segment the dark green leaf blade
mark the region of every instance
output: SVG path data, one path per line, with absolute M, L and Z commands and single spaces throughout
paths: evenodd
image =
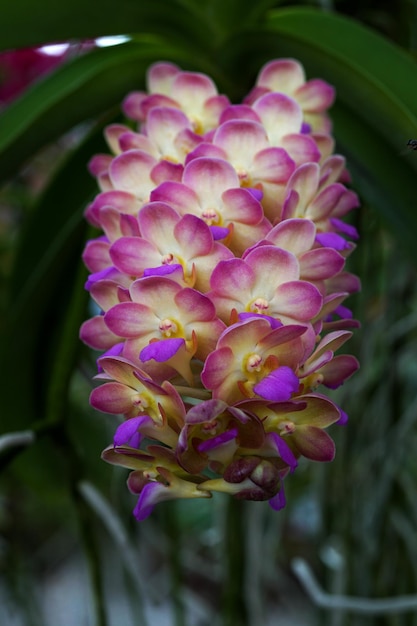
M 90 40 L 101 36 L 140 33 L 158 34 L 168 38 L 172 42 L 186 42 L 200 45 L 203 40 L 210 41 L 210 34 L 205 24 L 200 20 L 197 12 L 188 6 L 176 0 L 120 0 L 116 3 L 112 0 L 73 0 L 67 3 L 58 3 L 52 0 L 39 0 L 35 3 L 31 0 L 16 0 L 3 3 L 0 24 L 0 49 L 8 49 L 75 40 Z
M 6 323 L 0 342 L 1 360 L 4 365 L 1 380 L 2 411 L 1 430 L 5 432 L 31 427 L 36 423 L 51 422 L 54 415 L 50 414 L 53 406 L 57 405 L 56 398 L 51 396 L 55 389 L 62 390 L 67 384 L 76 353 L 80 348 L 78 336 L 78 327 L 84 316 L 87 296 L 82 287 L 82 275 L 73 269 L 79 267 L 87 226 L 83 218 L 83 209 L 96 190 L 96 182 L 88 173 L 86 164 L 91 155 L 105 148 L 101 126 L 78 148 L 73 151 L 41 198 L 36 208 L 28 218 L 22 230 L 10 283 L 10 292 Z M 80 291 L 81 297 L 74 298 L 75 289 Z M 65 358 L 66 362 L 58 363 L 60 358 Z M 73 310 L 73 299 L 77 310 Z M 65 403 L 65 397 L 60 399 Z
M 76 59 L 60 68 L 54 73 L 35 85 L 23 96 L 0 115 L 0 180 L 4 180 L 13 175 L 22 164 L 40 148 L 69 130 L 77 124 L 93 118 L 113 107 L 119 109 L 121 101 L 130 90 L 143 88 L 146 71 L 150 64 L 162 58 L 183 62 L 187 57 L 185 52 L 152 38 L 141 38 L 139 41 L 97 50 Z

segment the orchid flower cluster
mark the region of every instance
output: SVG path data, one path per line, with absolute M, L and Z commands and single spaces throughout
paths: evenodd
M 346 259 L 355 247 L 356 229 L 342 219 L 358 205 L 358 197 L 346 185 L 349 181 L 344 158 L 336 154 L 327 110 L 334 100 L 334 88 L 319 79 L 306 81 L 303 67 L 292 58 L 271 61 L 260 70 L 255 86 L 240 105 L 232 104 L 205 74 L 184 71 L 167 61 L 152 65 L 147 74 L 147 92 L 132 92 L 122 104 L 130 125 L 112 124 L 104 131 L 112 154 L 95 155 L 89 164 L 101 190 L 86 211 L 86 219 L 104 233 L 86 244 L 83 260 L 90 273 L 86 285 L 98 312 L 81 326 L 81 339 L 102 354 L 97 360 L 100 385 L 92 390 L 90 402 L 98 410 L 120 416 L 113 443 L 103 453 L 104 461 L 129 468 L 128 489 L 139 496 L 133 513 L 139 521 L 147 517 L 157 502 L 178 498 L 206 498 L 219 491 L 247 500 L 267 500 L 275 511 L 285 506 L 284 478 L 295 470 L 300 457 L 327 463 L 335 457 L 334 443 L 325 428 L 346 422 L 348 416 L 317 388 L 337 388 L 359 368 L 354 356 L 334 353 L 348 340 L 357 324 L 343 302 L 360 287 L 358 278 L 345 270 Z

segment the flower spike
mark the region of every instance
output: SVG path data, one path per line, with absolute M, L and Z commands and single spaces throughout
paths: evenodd
M 96 409 L 119 417 L 112 443 L 101 453 L 104 461 L 130 469 L 127 488 L 138 498 L 133 513 L 138 522 L 148 517 L 158 503 L 177 498 L 208 498 L 217 491 L 239 499 L 267 501 L 276 512 L 286 505 L 284 482 L 296 471 L 300 457 L 318 462 L 331 462 L 336 452 L 330 429 L 348 422 L 347 414 L 323 394 L 326 388 L 336 389 L 360 367 L 354 355 L 339 353 L 358 325 L 344 299 L 360 289 L 360 280 L 345 267 L 359 237 L 354 225 L 344 219 L 358 206 L 358 196 L 347 186 L 350 179 L 342 156 L 335 154 L 329 112 L 335 90 L 322 79 L 307 80 L 303 67 L 294 59 L 275 59 L 264 65 L 243 104 L 231 104 L 206 74 L 183 71 L 174 63 L 160 62 L 149 67 L 146 92 L 130 93 L 122 105 L 130 123 L 109 125 L 104 133 L 111 154 L 96 155 L 89 163 L 90 173 L 96 177 L 100 191 L 84 212 L 87 221 L 102 232 L 86 244 L 82 259 L 90 273 L 85 285 L 93 302 L 94 315 L 81 326 L 80 337 L 87 345 L 102 352 L 89 402 Z

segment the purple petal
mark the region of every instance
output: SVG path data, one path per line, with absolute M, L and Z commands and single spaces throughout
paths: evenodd
M 158 362 L 164 362 L 172 358 L 185 343 L 184 338 L 171 338 L 153 342 L 141 350 L 139 357 L 141 361 L 145 362 L 153 359 Z
M 199 452 L 206 452 L 215 448 L 232 440 L 236 438 L 238 434 L 238 430 L 236 428 L 224 432 L 217 436 L 210 439 L 204 441 L 199 444 L 197 448 Z
M 295 444 L 300 454 L 308 459 L 321 462 L 329 462 L 333 460 L 335 455 L 335 444 L 329 435 L 323 429 L 310 425 L 304 425 L 297 427 L 293 435 Z
M 113 356 L 119 356 L 121 355 L 123 351 L 124 343 L 122 342 L 114 345 L 101 355 L 100 356 L 96 361 L 97 365 L 97 369 L 99 373 L 103 372 L 103 369 L 100 364 L 100 359 L 104 357 Z
M 256 313 L 247 312 L 243 312 L 238 314 L 239 320 L 243 322 L 249 319 L 255 318 L 259 318 L 266 319 L 270 324 L 272 330 L 283 326 L 283 324 L 277 319 L 270 316 Z
M 343 319 L 351 319 L 353 316 L 352 311 L 346 307 L 342 305 L 338 305 L 340 306 L 336 307 L 333 313 L 337 315 Z
M 343 426 L 347 424 L 349 419 L 347 413 L 341 409 L 340 410 L 340 406 L 339 409 L 341 415 L 340 419 L 336 422 L 334 423 L 337 425 Z
M 261 202 L 262 199 L 264 194 L 262 190 L 261 189 L 246 187 L 247 191 L 258 201 Z
M 325 247 L 333 248 L 336 250 L 343 250 L 348 249 L 352 246 L 343 237 L 335 233 L 326 232 L 328 233 L 318 233 L 316 236 L 316 241 Z
M 301 127 L 301 131 L 299 131 L 303 134 L 310 134 L 312 129 L 310 124 L 303 122 Z
M 268 400 L 280 402 L 290 399 L 291 395 L 299 389 L 299 380 L 291 368 L 287 366 L 282 366 L 273 371 L 253 387 L 255 393 Z
M 143 277 L 150 276 L 164 276 L 169 275 L 182 268 L 181 264 L 167 264 L 156 267 L 150 268 L 145 269 L 143 273 Z
M 330 221 L 332 225 L 337 231 L 345 234 L 353 239 L 358 239 L 359 235 L 357 229 L 352 225 L 348 224 L 337 218 L 331 218 Z
M 292 451 L 284 439 L 277 434 L 272 432 L 267 435 L 268 439 L 273 439 L 274 444 L 277 449 L 280 456 L 285 463 L 290 467 L 291 472 L 292 474 L 298 465 L 297 460 Z
M 221 413 L 227 409 L 227 404 L 221 400 L 215 399 L 205 401 L 201 402 L 191 407 L 188 411 L 186 417 L 186 424 L 199 424 L 211 421 L 218 417 Z
M 269 500 L 269 504 L 274 511 L 278 511 L 285 507 L 286 503 L 285 493 L 284 490 L 283 484 L 281 481 L 281 488 L 277 494 L 274 497 Z
M 210 230 L 212 234 L 214 240 L 220 240 L 226 238 L 229 234 L 229 229 L 227 228 L 216 226 L 209 226 Z
M 167 488 L 162 484 L 158 482 L 149 482 L 143 489 L 136 505 L 133 511 L 133 514 L 138 521 L 142 521 L 150 515 L 159 499 L 158 495 L 165 492 Z
M 128 445 L 132 447 L 138 447 L 143 436 L 139 432 L 140 426 L 145 422 L 153 421 L 148 415 L 132 418 L 119 425 L 114 435 L 114 446 L 119 446 Z
M 85 289 L 89 292 L 93 284 L 100 280 L 105 279 L 109 277 L 111 279 L 113 273 L 118 273 L 114 266 L 110 266 L 103 269 L 97 272 L 90 274 L 85 284 Z

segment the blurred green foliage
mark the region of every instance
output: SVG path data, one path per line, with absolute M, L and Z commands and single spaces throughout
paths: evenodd
M 73 546 L 83 541 L 91 566 L 91 580 L 97 603 L 97 623 L 107 623 L 99 596 L 106 583 L 108 531 L 119 551 L 114 557 L 127 572 L 126 597 L 136 615 L 141 611 L 140 590 L 129 555 L 135 554 L 142 573 L 149 562 L 156 570 L 167 553 L 177 625 L 185 618 L 179 590 L 190 587 L 213 620 L 221 584 L 224 546 L 218 533 L 224 519 L 224 503 L 163 505 L 162 512 L 139 527 L 131 521 L 131 503 L 119 485 L 125 476 L 100 462 L 100 452 L 111 439 L 112 420 L 94 413 L 87 404 L 95 357 L 78 341 L 78 327 L 88 316 L 88 299 L 82 287 L 86 276 L 79 257 L 89 232 L 81 214 L 97 189 L 85 166 L 93 154 L 105 150 L 102 127 L 120 115 L 120 101 L 129 90 L 144 88 L 146 68 L 155 60 L 170 60 L 187 69 L 210 73 L 220 90 L 236 100 L 246 92 L 264 61 L 291 55 L 303 62 L 309 78 L 319 76 L 336 86 L 338 98 L 332 112 L 338 150 L 347 157 L 355 188 L 364 203 L 356 218 L 362 237 L 349 267 L 362 277 L 363 290 L 354 300 L 355 316 L 362 320 L 362 330 L 356 334 L 355 349 L 363 369 L 337 395 L 352 419 L 347 428 L 335 433 L 339 453 L 331 467 L 302 469 L 291 479 L 288 508 L 277 516 L 256 506 L 245 508 L 245 566 L 253 572 L 248 614 L 253 623 L 263 623 L 287 586 L 295 593 L 287 572 L 290 558 L 298 554 L 310 560 L 329 591 L 360 596 L 390 596 L 417 592 L 416 424 L 417 417 L 416 204 L 417 153 L 406 150 L 408 139 L 417 137 L 417 12 L 414 0 L 291 2 L 232 0 L 132 0 L 53 3 L 49 0 L 16 0 L 2 8 L 0 45 L 3 49 L 126 33 L 132 37 L 128 43 L 79 55 L 30 88 L 0 115 L 0 178 L 4 184 L 0 199 L 1 402 L 0 433 L 32 431 L 36 440 L 29 446 L 14 445 L 0 450 L 2 496 L 0 569 L 12 601 L 28 624 L 43 624 L 39 600 L 27 591 L 40 568 L 55 564 L 55 555 L 39 557 L 37 549 L 58 533 L 63 533 L 62 556 L 67 558 Z M 312 623 L 333 626 L 414 626 L 417 619 L 412 613 L 373 617 L 316 610 L 307 604 Z M 79 490 L 83 480 L 95 486 L 113 508 L 108 516 Z M 320 555 L 332 547 L 342 563 L 337 571 L 325 567 Z M 119 535 L 110 522 L 118 519 Z

